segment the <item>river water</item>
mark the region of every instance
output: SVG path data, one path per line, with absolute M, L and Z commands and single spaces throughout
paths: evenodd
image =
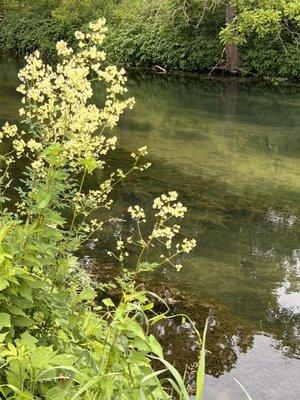
M 134 110 L 125 114 L 118 128 L 119 148 L 111 163 L 125 165 L 130 152 L 143 145 L 147 145 L 153 167 L 141 176 L 135 176 L 117 192 L 115 216 L 119 218 L 118 232 L 128 229 L 126 210 L 130 203 L 141 204 L 146 208 L 154 197 L 169 190 L 176 190 L 190 211 L 182 225 L 184 234 L 197 238 L 198 246 L 192 255 L 183 260 L 185 267 L 180 273 L 164 269 L 154 279 L 170 283 L 184 293 L 188 293 L 196 304 L 211 304 L 223 314 L 220 319 L 213 317 L 208 335 L 215 339 L 208 349 L 211 353 L 205 390 L 205 400 L 237 400 L 246 398 L 234 379 L 242 383 L 254 400 L 297 400 L 300 396 L 299 326 L 300 318 L 300 296 L 299 292 L 300 264 L 299 219 L 300 191 L 300 88 L 295 86 L 274 86 L 232 80 L 215 80 L 197 77 L 179 77 L 159 76 L 131 73 L 129 77 L 129 93 L 137 99 Z M 4 61 L 0 65 L 0 122 L 16 120 L 19 98 L 16 92 L 18 64 Z M 103 259 L 103 249 L 112 239 L 108 237 L 87 247 L 82 261 L 98 263 Z M 188 353 L 189 349 L 172 349 L 171 344 L 168 351 Z M 162 327 L 161 336 L 166 335 L 166 327 Z M 178 336 L 187 327 L 183 326 L 177 332 Z M 95 98 L 101 102 L 101 94 Z M 219 335 L 214 327 L 217 323 Z

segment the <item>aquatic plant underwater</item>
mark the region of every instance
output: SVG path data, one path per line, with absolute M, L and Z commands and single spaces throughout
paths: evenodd
M 116 148 L 117 138 L 108 134 L 114 128 L 125 109 L 133 107 L 134 99 L 124 97 L 126 90 L 125 70 L 110 66 L 104 66 L 105 53 L 99 50 L 107 31 L 104 18 L 90 24 L 86 32 L 76 31 L 77 49 L 72 49 L 64 40 L 57 43 L 58 62 L 54 67 L 44 63 L 38 51 L 26 57 L 26 64 L 19 74 L 22 102 L 20 127 L 5 123 L 0 134 L 2 146 L 0 189 L 1 212 L 0 223 L 0 292 L 1 299 L 0 322 L 0 394 L 4 399 L 123 399 L 190 399 L 185 379 L 164 357 L 162 347 L 149 331 L 150 326 L 172 316 L 168 314 L 168 306 L 153 293 L 148 292 L 134 281 L 138 275 L 168 265 L 179 271 L 183 267 L 178 261 L 184 253 L 190 253 L 196 245 L 195 239 L 175 240 L 180 231 L 180 221 L 188 210 L 178 199 L 178 194 L 172 191 L 155 199 L 153 203 L 153 226 L 148 226 L 144 210 L 137 204 L 127 210 L 137 228 L 134 234 L 117 240 L 115 251 L 109 254 L 119 262 L 120 274 L 116 281 L 106 284 L 99 282 L 80 266 L 76 253 L 84 244 L 106 227 L 107 211 L 112 204 L 111 194 L 115 186 L 136 170 L 143 171 L 151 166 L 146 160 L 147 150 L 144 146 L 132 155 L 132 167 L 125 171 L 118 169 L 112 172 L 104 157 Z M 195 379 L 196 383 L 195 395 L 197 400 L 202 398 L 205 369 L 205 340 L 207 325 L 202 339 L 191 320 L 201 347 Z M 98 82 L 107 87 L 102 109 L 92 103 L 94 85 Z M 22 164 L 23 176 L 20 181 L 12 175 L 14 164 Z M 84 183 L 89 175 L 97 184 L 97 188 L 86 189 Z M 118 290 L 121 298 L 117 303 L 109 297 L 110 290 Z M 165 312 L 156 312 L 154 300 L 164 303 Z M 139 249 L 138 256 L 131 257 L 132 248 Z M 104 292 L 109 296 L 100 301 L 98 294 Z

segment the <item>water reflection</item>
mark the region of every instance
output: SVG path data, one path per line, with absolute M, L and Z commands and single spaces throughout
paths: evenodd
M 234 379 L 242 383 L 253 399 L 266 400 L 280 400 L 284 399 L 295 400 L 299 399 L 299 373 L 297 360 L 284 357 L 280 351 L 276 350 L 276 343 L 272 338 L 262 335 L 255 335 L 252 349 L 245 353 L 240 353 L 235 369 L 230 373 L 226 373 L 218 379 L 211 376 L 207 377 L 205 385 L 204 396 L 205 400 L 241 400 L 247 398 Z
M 146 142 L 153 157 L 153 167 L 143 178 L 133 177 L 130 184 L 120 190 L 118 196 L 118 213 L 126 220 L 126 209 L 131 202 L 141 202 L 145 209 L 150 200 L 164 190 L 175 189 L 190 208 L 183 234 L 196 236 L 199 246 L 193 256 L 184 261 L 187 266 L 180 275 L 171 272 L 163 273 L 156 279 L 175 284 L 184 292 L 193 294 L 201 302 L 216 299 L 226 308 L 218 312 L 211 306 L 217 328 L 209 332 L 208 372 L 213 376 L 207 383 L 206 399 L 243 399 L 243 394 L 233 380 L 233 376 L 252 389 L 254 398 L 273 400 L 284 398 L 296 399 L 300 390 L 296 378 L 300 368 L 297 359 L 299 355 L 299 275 L 295 267 L 299 246 L 298 234 L 300 189 L 299 168 L 299 130 L 300 114 L 299 91 L 207 82 L 196 80 L 163 80 L 149 77 L 132 81 L 131 93 L 137 97 L 137 108 L 123 119 L 120 130 L 120 143 L 128 151 Z M 169 322 L 159 328 L 158 334 L 165 343 L 170 360 L 180 365 L 198 358 L 188 328 Z M 194 311 L 203 309 L 188 299 L 188 311 L 203 329 L 204 316 Z M 282 386 L 273 386 L 273 377 L 279 375 L 283 366 L 287 372 L 282 376 Z M 116 160 L 126 160 L 126 150 Z M 125 234 L 128 227 L 124 222 L 121 231 Z M 262 331 L 268 333 L 271 337 L 255 334 Z M 253 370 L 257 371 L 249 382 Z
M 300 143 L 298 125 L 300 121 L 299 91 L 272 90 L 244 85 L 235 86 L 237 82 L 217 84 L 198 79 L 190 80 L 143 78 L 143 80 L 136 79 L 132 84 L 131 92 L 138 100 L 136 108 L 122 122 L 121 129 L 122 135 L 120 139 L 122 146 L 127 148 L 144 143 L 148 144 L 152 154 L 168 163 L 179 165 L 182 170 L 195 174 L 207 175 L 230 185 L 233 190 L 237 190 L 278 196 L 282 189 L 286 189 L 291 196 L 299 195 L 300 184 L 297 159 Z

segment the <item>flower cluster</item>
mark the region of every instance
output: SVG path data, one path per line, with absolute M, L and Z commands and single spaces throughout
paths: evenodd
M 176 202 L 178 196 L 177 192 L 173 191 L 168 193 L 168 195 L 164 194 L 154 200 L 153 204 L 153 208 L 158 210 L 155 216 L 160 218 L 165 221 L 173 217 L 179 218 L 183 218 L 187 210 L 187 208 L 180 202 Z
M 112 199 L 109 199 L 109 194 L 112 190 L 112 182 L 110 179 L 103 182 L 97 190 L 90 190 L 86 193 L 80 192 L 76 192 L 72 200 L 72 203 L 74 206 L 76 214 L 81 213 L 85 217 L 89 216 L 93 211 L 102 208 L 109 208 L 112 203 Z
M 13 140 L 12 144 L 16 152 L 16 154 L 17 158 L 21 157 L 25 149 L 26 145 L 25 141 L 22 139 L 16 139 L 14 140 Z
M 130 215 L 137 225 L 137 238 L 129 236 L 126 241 L 128 245 L 134 245 L 140 248 L 140 254 L 138 258 L 136 270 L 138 272 L 145 271 L 145 267 L 151 270 L 167 263 L 173 266 L 178 272 L 182 267 L 182 265 L 174 262 L 175 258 L 184 253 L 189 253 L 196 247 L 196 240 L 184 238 L 182 242 L 176 244 L 173 253 L 172 250 L 174 238 L 180 233 L 180 225 L 173 221 L 174 219 L 183 218 L 187 209 L 182 203 L 178 201 L 178 196 L 177 192 L 173 191 L 166 194 L 164 194 L 154 200 L 152 208 L 156 210 L 155 217 L 156 221 L 150 234 L 146 237 L 142 234 L 141 223 L 146 222 L 146 215 L 144 210 L 139 205 L 131 206 L 127 209 Z M 146 250 L 148 257 L 150 250 L 156 247 L 160 248 L 163 246 L 169 252 L 168 256 L 161 254 L 159 262 L 148 263 L 143 261 L 143 256 Z M 123 252 L 125 245 L 123 241 L 119 241 L 117 245 L 117 250 L 122 250 L 121 255 L 126 254 Z M 109 253 L 119 260 L 121 258 Z M 122 263 L 125 258 L 122 256 Z
M 0 140 L 3 141 L 1 140 L 5 137 L 14 137 L 17 135 L 18 131 L 18 127 L 15 125 L 10 125 L 7 121 L 2 128 L 0 132 Z
M 106 32 L 105 19 L 101 19 L 89 25 L 89 31 L 85 33 L 78 31 L 74 33 L 78 43 L 78 51 L 73 50 L 64 40 L 57 43 L 57 53 L 61 60 L 55 68 L 42 62 L 40 53 L 37 51 L 26 57 L 27 65 L 19 72 L 19 77 L 22 82 L 18 89 L 23 95 L 22 101 L 24 105 L 20 111 L 20 115 L 24 116 L 27 123 L 36 127 L 28 147 L 31 152 L 40 151 L 53 143 L 60 143 L 62 147 L 61 152 L 61 162 L 74 172 L 82 171 L 84 167 L 80 161 L 84 159 L 94 158 L 99 169 L 103 166 L 101 157 L 115 148 L 117 138 L 106 138 L 99 130 L 115 127 L 125 108 L 134 106 L 134 99 L 122 99 L 127 90 L 125 72 L 123 68 L 119 70 L 114 66 L 101 67 L 105 58 L 105 53 L 97 48 L 102 44 Z M 90 101 L 93 95 L 92 81 L 104 82 L 107 86 L 106 97 L 102 108 L 98 107 Z M 32 167 L 43 175 L 41 170 L 48 167 L 42 154 L 38 162 L 38 169 L 35 160 Z M 16 127 L 7 125 L 2 129 L 5 134 L 12 137 L 16 135 Z M 15 146 L 18 154 L 24 149 L 19 141 Z
M 128 208 L 128 212 L 129 212 L 133 220 L 144 222 L 146 222 L 145 216 L 145 212 L 144 211 L 140 206 L 136 205 L 135 206 L 131 206 Z
M 13 151 L 6 155 L 6 179 L 9 179 L 8 167 L 15 159 L 25 155 L 30 161 L 29 177 L 26 181 L 28 192 L 21 190 L 20 201 L 16 204 L 19 215 L 37 216 L 37 221 L 45 223 L 49 227 L 56 228 L 63 224 L 55 211 L 68 207 L 74 212 L 69 231 L 82 240 L 89 238 L 96 231 L 102 229 L 103 222 L 93 218 L 97 210 L 110 208 L 112 202 L 110 194 L 115 184 L 126 177 L 133 170 L 144 170 L 150 167 L 151 163 L 141 163 L 140 159 L 148 155 L 147 146 L 140 147 L 137 152 L 132 152 L 133 166 L 128 172 L 118 169 L 110 174 L 96 189 L 87 190 L 84 185 L 86 176 L 104 168 L 107 153 L 115 149 L 117 140 L 116 136 L 108 137 L 103 134 L 105 128 L 114 128 L 125 108 L 134 106 L 134 99 L 123 99 L 127 91 L 125 70 L 112 66 L 102 66 L 106 57 L 104 52 L 98 49 L 102 43 L 107 30 L 104 18 L 89 24 L 88 32 L 76 31 L 77 47 L 72 49 L 65 41 L 59 41 L 56 47 L 59 60 L 56 66 L 47 65 L 42 60 L 38 50 L 26 57 L 27 64 L 19 73 L 21 84 L 18 89 L 22 96 L 23 107 L 18 111 L 30 129 L 19 131 L 16 125 L 5 124 L 0 133 L 0 143 L 3 138 L 11 138 Z M 190 253 L 197 243 L 194 239 L 185 239 L 176 245 L 172 254 L 174 238 L 180 233 L 180 225 L 175 221 L 184 217 L 187 209 L 178 199 L 178 195 L 174 190 L 155 199 L 153 203 L 155 222 L 148 235 L 143 235 L 141 225 L 146 222 L 146 212 L 138 205 L 129 207 L 128 212 L 137 226 L 137 237 L 130 237 L 125 240 L 118 238 L 117 247 L 118 256 L 110 253 L 122 263 L 129 255 L 124 245 L 136 245 L 141 250 L 137 263 L 137 271 L 152 270 L 168 262 L 179 271 L 183 265 L 174 262 L 175 257 L 183 253 Z M 93 82 L 100 82 L 106 85 L 106 95 L 101 108 L 92 102 L 93 92 Z M 157 247 L 159 262 L 148 263 L 143 257 Z M 161 247 L 167 252 L 168 256 L 160 255 Z M 52 221 L 45 219 L 52 215 Z M 5 185 L 0 181 L 0 188 Z
M 81 224 L 80 229 L 80 231 L 84 232 L 86 234 L 90 234 L 90 235 L 95 233 L 95 231 L 99 231 L 102 230 L 104 222 L 96 219 L 92 219 L 88 222 L 85 222 Z
M 116 249 L 118 252 L 118 254 L 116 254 L 110 251 L 107 252 L 108 255 L 113 257 L 118 260 L 121 264 L 122 267 L 124 267 L 124 261 L 129 255 L 130 254 L 126 251 L 125 250 L 125 245 L 123 240 L 122 239 L 118 239 L 116 245 Z
M 156 210 L 155 217 L 158 218 L 157 222 L 150 236 L 152 238 L 163 240 L 167 249 L 171 249 L 173 238 L 179 233 L 180 229 L 180 224 L 166 225 L 166 222 L 174 218 L 183 218 L 187 210 L 187 209 L 181 202 L 177 202 L 178 196 L 177 192 L 173 191 L 166 194 L 168 195 L 164 194 L 154 200 L 153 204 L 153 208 Z
M 194 239 L 189 240 L 185 238 L 181 244 L 177 244 L 176 247 L 178 252 L 190 253 L 195 247 L 196 245 L 196 240 Z
M 107 29 L 105 19 L 101 18 L 95 22 L 91 23 L 85 32 L 79 31 L 74 32 L 78 44 L 72 48 L 64 40 L 58 41 L 56 48 L 59 62 L 54 66 L 43 63 L 40 52 L 36 51 L 26 57 L 26 65 L 19 73 L 20 85 L 17 90 L 23 95 L 22 107 L 19 111 L 25 130 L 19 130 L 17 126 L 6 123 L 0 132 L 0 144 L 3 138 L 11 138 L 12 150 L 2 159 L 6 162 L 5 179 L 9 182 L 10 176 L 7 167 L 17 159 L 23 156 L 29 158 L 31 179 L 26 179 L 28 192 L 21 191 L 21 206 L 17 207 L 20 214 L 25 215 L 27 211 L 31 216 L 31 208 L 36 206 L 36 214 L 43 213 L 44 204 L 48 204 L 48 198 L 58 200 L 54 206 L 60 207 L 60 200 L 73 210 L 73 221 L 70 225 L 79 232 L 90 233 L 102 227 L 97 223 L 87 222 L 98 208 L 109 208 L 112 202 L 109 195 L 114 185 L 134 170 L 143 170 L 149 167 L 150 163 L 141 163 L 140 158 L 148 153 L 146 147 L 139 148 L 132 167 L 129 171 L 118 170 L 110 175 L 97 189 L 86 192 L 84 183 L 86 175 L 105 168 L 105 155 L 116 148 L 117 140 L 115 136 L 103 134 L 105 130 L 114 128 L 125 109 L 133 106 L 134 98 L 124 98 L 127 91 L 125 71 L 114 66 L 103 66 L 106 56 L 99 47 L 103 42 Z M 94 104 L 92 100 L 97 82 L 106 88 L 105 95 L 101 106 Z M 58 181 L 68 182 L 69 192 Z M 1 189 L 5 184 L 3 178 L 0 183 L 0 195 Z M 33 192 L 38 186 L 40 195 Z M 45 194 L 52 191 L 56 196 Z

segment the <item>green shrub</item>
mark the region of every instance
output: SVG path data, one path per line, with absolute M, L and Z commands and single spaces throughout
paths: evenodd
M 241 52 L 243 63 L 243 70 L 245 74 L 250 73 L 256 73 L 264 77 L 280 77 L 290 79 L 295 79 L 299 78 L 300 68 L 300 62 L 299 51 L 297 43 L 285 43 L 284 46 L 280 43 L 274 43 L 272 37 L 268 37 L 260 40 L 254 39 L 254 38 L 241 48 Z
M 23 16 L 15 12 L 7 13 L 0 27 L 0 46 L 2 50 L 11 54 L 21 56 L 39 48 L 44 55 L 55 54 L 55 45 L 57 41 L 67 36 L 68 30 L 61 24 L 50 16 L 34 14 L 26 14 Z
M 55 42 L 63 38 L 72 44 L 74 30 L 84 28 L 90 19 L 105 16 L 108 20 L 111 28 L 104 46 L 108 54 L 109 61 L 131 66 L 152 67 L 157 64 L 171 70 L 196 71 L 209 71 L 218 64 L 224 66 L 223 46 L 220 41 L 220 33 L 225 21 L 225 10 L 224 6 L 208 8 L 201 18 L 201 8 L 197 2 L 189 2 L 188 14 L 183 13 L 178 1 L 168 0 L 162 1 L 124 0 L 116 2 L 112 0 L 55 0 L 51 2 L 29 2 L 26 7 L 17 6 L 7 9 L 0 27 L 0 50 L 14 55 L 22 55 L 38 48 L 46 58 L 55 56 Z M 284 29 L 279 39 L 273 32 L 259 35 L 249 31 L 239 46 L 244 74 L 255 73 L 264 77 L 299 78 L 300 71 L 299 60 L 299 28 L 294 24 L 283 23 L 289 29 Z M 254 13 L 250 18 L 256 18 Z

